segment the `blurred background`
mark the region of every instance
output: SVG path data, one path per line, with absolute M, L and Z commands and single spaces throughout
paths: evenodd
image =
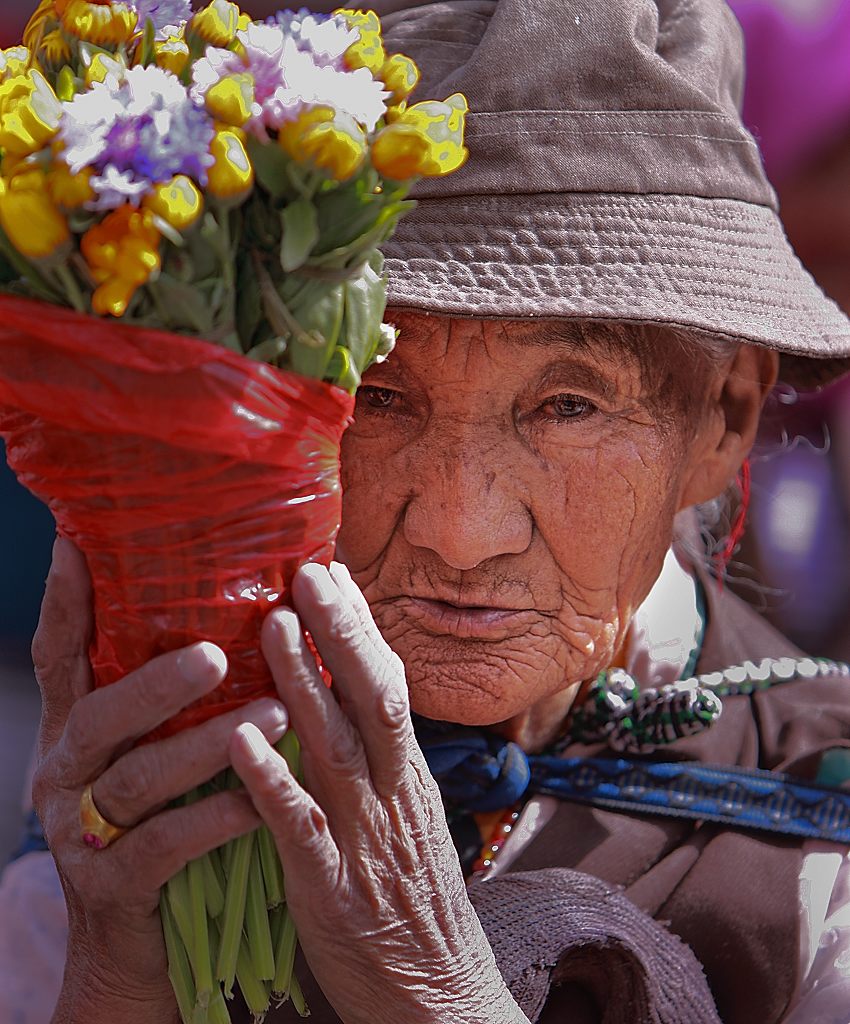
M 850 658 L 850 380 L 814 395 L 800 395 L 782 387 L 772 396 L 752 465 L 752 495 L 745 541 L 729 567 L 730 584 L 811 654 Z M 779 194 L 783 219 L 794 248 L 824 289 L 850 313 L 850 0 L 734 0 L 732 5 L 745 31 L 748 69 L 744 109 L 745 120 L 762 146 L 766 169 Z M 29 648 L 49 563 L 53 529 L 50 513 L 16 483 L 0 456 L 0 858 L 0 870 L 19 837 L 27 769 L 39 716 L 38 693 L 30 665 Z M 16 43 L 37 0 L 0 0 L 0 47 Z M 257 17 L 271 13 L 281 5 L 266 0 L 243 5 Z M 379 0 L 374 5 L 379 12 L 406 5 L 404 0 Z M 337 4 L 325 2 L 311 5 L 314 10 L 331 10 Z

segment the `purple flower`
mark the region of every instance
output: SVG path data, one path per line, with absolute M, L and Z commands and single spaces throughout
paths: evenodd
M 187 175 L 203 186 L 207 179 L 207 170 L 213 161 L 209 151 L 214 132 L 212 120 L 205 110 L 192 102 L 185 88 L 176 77 L 159 68 L 140 66 L 124 71 L 122 75 L 112 74 L 65 105 L 61 134 L 65 147 L 62 156 L 75 173 L 85 167 L 93 167 L 96 173 L 91 182 L 98 197 L 91 206 L 95 209 L 112 209 L 127 201 L 136 202 L 157 184 L 169 181 L 177 174 Z
M 135 8 L 140 28 L 144 27 L 148 19 L 152 20 L 158 37 L 163 39 L 173 34 L 192 17 L 191 0 L 135 0 Z

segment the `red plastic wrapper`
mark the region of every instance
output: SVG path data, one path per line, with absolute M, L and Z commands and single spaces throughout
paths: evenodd
M 203 639 L 213 641 L 227 652 L 230 672 L 221 687 L 156 730 L 149 739 L 171 734 L 275 690 L 259 645 L 261 622 L 271 607 L 285 600 L 294 570 L 307 561 L 330 562 L 340 518 L 339 444 L 353 410 L 353 399 L 339 388 L 271 367 L 202 340 L 95 319 L 58 307 L 7 295 L 0 297 L 0 434 L 5 438 L 8 462 L 20 481 L 51 508 L 59 530 L 85 553 L 94 587 L 95 631 L 91 659 L 97 686 L 111 684 L 157 655 Z

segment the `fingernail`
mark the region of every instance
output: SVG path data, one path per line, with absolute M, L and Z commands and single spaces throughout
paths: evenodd
M 285 729 L 288 723 L 288 716 L 286 710 L 279 702 L 268 701 L 263 706 L 258 717 L 260 726 L 265 726 L 267 731 L 272 731 L 278 734 L 282 733 Z
M 52 551 L 52 565 L 54 570 L 60 573 L 67 570 L 70 561 L 72 546 L 68 540 L 58 535 L 55 539 Z
M 284 644 L 291 650 L 296 650 L 300 647 L 301 637 L 301 628 L 299 620 L 294 613 L 290 612 L 279 615 L 278 622 Z
M 223 680 L 227 671 L 227 658 L 223 651 L 214 644 L 207 642 L 201 642 L 183 651 L 178 660 L 178 669 L 186 681 L 194 685 L 200 685 L 207 684 L 212 687 Z
M 238 727 L 238 731 L 248 747 L 254 759 L 259 763 L 263 762 L 266 758 L 270 749 L 269 745 L 262 733 L 257 727 L 249 723 L 244 723 Z
M 338 595 L 338 589 L 324 566 L 313 563 L 309 563 L 301 568 L 302 575 L 306 578 L 316 597 L 322 604 L 329 604 L 334 602 Z

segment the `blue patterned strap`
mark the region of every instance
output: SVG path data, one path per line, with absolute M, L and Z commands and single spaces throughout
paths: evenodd
M 617 810 L 716 822 L 738 828 L 772 832 L 777 834 L 850 843 L 850 792 L 814 784 L 783 774 L 755 769 L 709 765 L 693 762 L 651 762 L 623 759 L 532 757 L 531 791 Z

